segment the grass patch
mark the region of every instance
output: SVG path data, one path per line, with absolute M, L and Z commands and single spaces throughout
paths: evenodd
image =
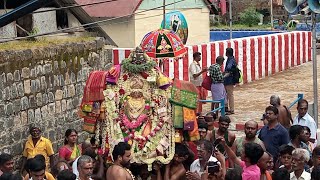
M 95 40 L 95 37 L 69 37 L 67 38 L 41 38 L 34 41 L 28 40 L 15 41 L 3 43 L 0 43 L 0 51 L 9 50 L 19 50 L 37 48 L 42 47 L 46 47 L 54 45 L 64 44 L 66 43 L 85 42 Z
M 233 30 L 271 30 L 271 25 L 266 24 L 260 25 L 255 25 L 251 27 L 247 26 L 248 25 L 238 24 L 233 24 L 232 27 Z M 223 25 L 219 24 L 221 25 L 211 26 L 210 30 L 211 28 L 211 30 L 220 29 L 224 29 L 228 30 L 229 29 L 229 25 Z

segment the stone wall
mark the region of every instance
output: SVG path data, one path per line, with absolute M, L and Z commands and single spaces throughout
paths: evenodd
M 15 51 L 0 51 L 0 152 L 8 152 L 15 156 L 18 160 L 21 156 L 26 139 L 29 134 L 29 126 L 35 124 L 41 128 L 44 136 L 48 138 L 52 141 L 55 152 L 62 145 L 64 137 L 64 132 L 69 128 L 73 128 L 79 131 L 80 141 L 89 135 L 85 132 L 81 132 L 82 126 L 82 121 L 78 116 L 77 111 L 81 101 L 84 88 L 88 75 L 93 70 L 103 70 L 111 60 L 111 51 L 103 48 L 104 44 L 102 39 L 97 39 L 90 42 L 74 43 L 36 49 L 31 49 Z

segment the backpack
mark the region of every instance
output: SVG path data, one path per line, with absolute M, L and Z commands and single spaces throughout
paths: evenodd
M 232 68 L 232 71 L 233 83 L 238 84 L 236 83 L 241 83 L 242 81 L 242 73 L 240 69 L 239 70 L 238 66 L 234 66 L 234 68 Z

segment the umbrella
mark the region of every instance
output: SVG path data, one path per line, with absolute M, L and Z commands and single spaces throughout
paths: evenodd
M 163 29 L 159 29 L 161 30 L 152 31 L 146 34 L 143 39 L 140 45 L 145 52 L 146 50 L 146 52 L 149 57 L 156 58 L 178 58 L 183 56 L 187 52 L 180 38 L 173 32 L 169 30 Z

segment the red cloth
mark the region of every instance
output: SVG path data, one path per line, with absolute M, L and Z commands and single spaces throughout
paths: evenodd
M 198 159 L 198 155 L 197 146 L 194 142 L 190 141 L 188 141 L 188 144 L 190 149 L 194 154 L 195 155 L 194 159 Z
M 91 72 L 86 82 L 86 87 L 85 85 L 84 92 L 82 102 L 86 102 L 103 101 L 104 99 L 103 91 L 105 90 L 106 86 L 106 77 L 108 73 L 108 71 L 95 71 Z

